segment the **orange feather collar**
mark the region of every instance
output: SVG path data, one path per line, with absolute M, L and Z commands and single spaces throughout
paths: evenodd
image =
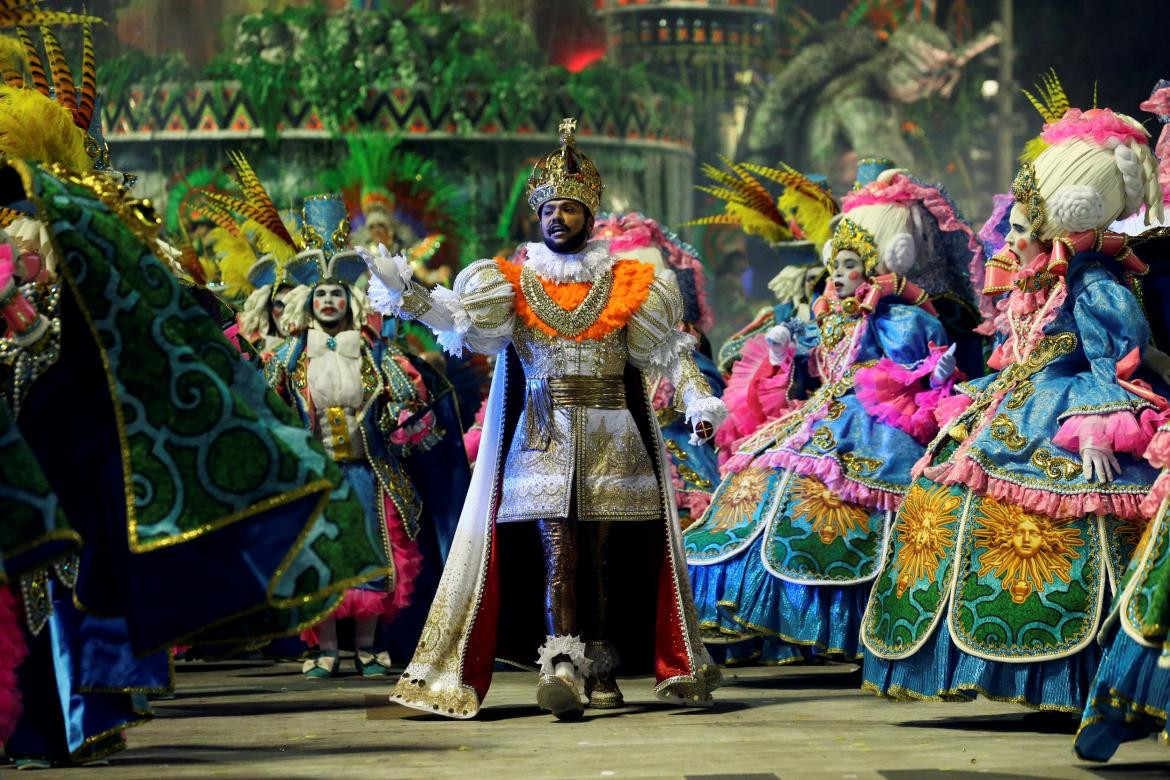
M 614 279 L 609 300 L 593 325 L 571 339 L 578 341 L 600 340 L 613 331 L 624 327 L 648 298 L 650 287 L 655 277 L 654 265 L 634 260 L 618 260 L 612 268 Z M 567 338 L 541 319 L 533 309 L 522 292 L 520 281 L 522 266 L 497 257 L 497 264 L 515 289 L 515 313 L 528 327 L 539 330 L 552 337 Z M 561 308 L 569 312 L 582 304 L 592 287 L 592 282 L 560 283 L 538 276 L 540 283 L 547 294 Z

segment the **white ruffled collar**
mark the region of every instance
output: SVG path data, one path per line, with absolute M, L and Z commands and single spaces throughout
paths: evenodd
M 614 260 L 610 252 L 608 242 L 601 240 L 595 240 L 587 243 L 581 252 L 570 254 L 556 253 L 541 242 L 532 242 L 527 244 L 527 257 L 525 265 L 531 267 L 538 276 L 560 283 L 592 281 L 613 265 Z

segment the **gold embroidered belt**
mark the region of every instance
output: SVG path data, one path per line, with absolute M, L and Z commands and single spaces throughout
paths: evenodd
M 604 378 L 583 376 L 568 376 L 548 379 L 548 384 L 553 406 L 578 406 L 605 409 L 626 409 L 626 394 L 624 378 L 618 377 Z
M 603 409 L 626 409 L 626 397 L 624 380 L 618 377 L 604 378 L 581 376 L 531 379 L 526 382 L 524 448 L 531 450 L 547 450 L 553 438 L 560 438 L 553 420 L 554 407 L 583 407 Z

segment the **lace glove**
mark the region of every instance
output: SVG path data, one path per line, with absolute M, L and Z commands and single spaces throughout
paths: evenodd
M 767 331 L 764 338 L 769 350 L 769 362 L 774 366 L 782 365 L 788 348 L 792 341 L 792 333 L 786 325 L 781 324 L 773 327 Z
M 391 255 L 384 245 L 379 244 L 377 254 L 362 250 L 358 251 L 370 271 L 372 277 L 371 282 L 372 299 L 380 299 L 395 309 L 401 306 L 405 290 L 409 287 L 413 274 L 413 269 L 404 255 Z
M 954 373 L 957 364 L 955 354 L 956 347 L 953 343 L 946 352 L 941 355 L 932 372 L 931 377 L 931 387 L 936 388 L 944 384 L 949 377 Z

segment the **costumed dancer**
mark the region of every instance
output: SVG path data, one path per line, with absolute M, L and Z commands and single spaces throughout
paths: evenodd
M 498 353 L 478 461 L 450 557 L 417 652 L 391 695 L 391 701 L 448 717 L 473 718 L 487 693 L 496 657 L 527 667 L 539 664 L 538 704 L 561 719 L 581 716 L 584 693 L 592 707 L 618 707 L 624 702 L 616 678 L 618 662 L 626 673 L 654 670 L 658 698 L 682 705 L 707 706 L 721 677 L 700 642 L 682 554 L 676 509 L 662 441 L 641 373 L 670 377 L 687 418 L 701 438 L 708 438 L 726 413 L 691 360 L 694 338 L 678 330 L 684 304 L 673 280 L 647 264 L 616 257 L 604 242 L 588 241 L 603 185 L 593 161 L 575 147 L 573 119 L 561 124 L 561 147 L 538 161 L 529 180 L 529 204 L 539 215 L 544 242 L 529 244 L 523 266 L 502 259 L 477 261 L 459 275 L 452 290 L 427 290 L 411 280 L 405 257 L 377 257 L 369 294 L 379 310 L 413 316 L 434 329 L 447 350 Z
M 354 283 L 367 272 L 362 255 L 348 247 L 349 220 L 345 205 L 337 195 L 319 195 L 304 199 L 301 239 L 306 248 L 284 265 L 288 278 L 299 283 L 286 300 L 284 327 L 295 335 L 279 346 L 264 367 L 270 386 L 292 406 L 338 466 L 364 509 L 367 533 L 382 542 L 395 561 L 396 578 L 369 582 L 347 592 L 337 612 L 302 635 L 311 646 L 311 657 L 304 664 L 304 674 L 311 678 L 331 677 L 339 673 L 336 620 L 350 616 L 355 622 L 355 665 L 362 676 L 386 675 L 392 663 L 388 652 L 375 644 L 379 620 L 389 623 L 410 602 L 416 578 L 423 564 L 416 540 L 423 514 L 422 501 L 401 460 L 413 451 L 430 449 L 442 436 L 427 405 L 428 395 L 421 376 L 402 352 L 367 329 L 367 300 Z
M 209 219 L 215 226 L 205 234 L 203 241 L 209 260 L 204 264 L 210 284 L 214 285 L 218 293 L 240 308 L 229 339 L 237 334 L 246 340 L 263 359 L 289 336 L 282 322 L 286 297 L 296 285 L 287 279 L 283 265 L 297 253 L 298 248 L 291 238 L 293 227 L 281 221 L 276 232 L 258 221 L 260 205 L 248 203 L 251 169 L 240 153 L 228 153 L 237 169 L 237 184 L 242 195 L 238 197 L 213 188 L 192 188 L 184 199 L 184 211 L 190 220 Z
M 291 633 L 336 606 L 345 586 L 387 574 L 388 563 L 347 520 L 358 507 L 337 472 L 280 404 L 163 260 L 173 253 L 158 240 L 159 220 L 147 203 L 130 198 L 123 187 L 131 178 L 108 169 L 109 155 L 97 124 L 93 46 L 87 30 L 81 87 L 76 87 L 54 35 L 41 29 L 53 85 L 29 36 L 22 34 L 32 87 L 0 86 L 0 149 L 8 161 L 0 174 L 0 215 L 18 252 L 13 263 L 0 262 L 0 287 L 7 330 L 0 344 L 3 383 L 0 551 L 7 576 L 19 584 L 21 628 L 29 655 L 17 671 L 25 709 L 5 743 L 6 755 L 31 766 L 89 763 L 124 747 L 123 729 L 150 717 L 143 694 L 171 689 L 168 647 L 196 640 L 227 653 Z M 15 7 L 0 11 L 0 19 L 28 12 L 32 23 L 77 16 Z M 9 644 L 4 655 L 11 664 L 20 653 Z
M 727 202 L 723 213 L 694 220 L 689 225 L 737 226 L 747 234 L 761 237 L 780 253 L 779 262 L 787 263 L 767 285 L 777 298 L 775 306 L 764 309 L 749 323 L 723 343 L 716 357 L 719 367 L 730 383 L 735 364 L 744 357 L 745 346 L 752 342 L 749 357 L 756 366 L 767 357 L 761 337 L 775 326 L 796 320 L 811 321 L 811 306 L 824 291 L 826 275 L 819 251 L 832 234 L 831 219 L 840 210 L 824 177 L 814 174 L 803 176 L 788 167 L 781 171 L 752 163 L 729 163 L 731 174 L 709 165 L 704 165 L 704 172 L 716 186 L 696 188 Z M 868 181 L 893 164 L 883 158 L 867 158 L 859 161 L 857 181 Z M 767 188 L 768 181 L 783 185 L 775 196 Z
M 1170 742 L 1166 727 L 1170 701 L 1170 643 L 1167 636 L 1170 577 L 1167 555 L 1170 527 L 1168 520 L 1170 488 L 1170 426 L 1164 425 L 1157 431 L 1143 457 L 1162 472 L 1141 507 L 1142 514 L 1151 518 L 1119 587 L 1120 593 L 1100 635 L 1106 648 L 1092 684 L 1075 743 L 1076 752 L 1083 759 L 1102 761 L 1109 759 L 1121 744 L 1157 733 L 1162 744 Z M 1142 281 L 1146 296 L 1160 293 L 1170 260 L 1170 230 L 1158 226 L 1129 241 L 1132 250 L 1151 265 L 1151 276 Z M 1159 176 L 1165 198 L 1170 182 L 1170 82 L 1161 79 L 1141 108 L 1156 114 L 1163 126 L 1155 148 L 1159 155 Z M 1170 360 L 1164 357 L 1167 318 L 1164 305 L 1151 305 L 1146 308 L 1158 348 L 1150 347 L 1144 361 L 1167 379 Z M 1131 232 L 1146 220 L 1134 217 L 1114 223 L 1113 228 Z
M 1100 635 L 1105 650 L 1095 677 L 1091 685 L 1075 743 L 1076 754 L 1086 760 L 1107 761 L 1122 743 L 1157 734 L 1164 745 L 1170 741 L 1167 731 L 1167 713 L 1170 709 L 1170 642 L 1166 633 L 1170 622 L 1170 543 L 1170 425 L 1163 425 L 1155 434 L 1143 457 L 1162 472 L 1140 507 L 1141 515 L 1152 518 L 1137 546 Z M 1154 228 L 1145 235 L 1129 240 L 1133 251 L 1154 264 L 1170 259 L 1170 235 L 1165 228 Z
M 826 271 L 818 253 L 831 234 L 831 221 L 840 210 L 822 178 L 804 176 L 788 167 L 779 170 L 749 163 L 727 163 L 730 173 L 706 164 L 703 171 L 718 186 L 697 188 L 726 200 L 723 213 L 694 220 L 691 225 L 734 226 L 766 240 L 780 255 L 780 260 L 796 263 L 783 268 L 768 285 L 780 301 L 726 342 L 720 350 L 720 367 L 728 379 L 726 402 L 731 413 L 716 435 L 720 466 L 724 465 L 738 444 L 769 422 L 792 410 L 818 382 L 808 374 L 806 355 L 815 340 L 815 326 L 807 327 L 812 317 L 812 303 L 818 297 Z M 793 346 L 769 344 L 768 334 L 784 323 L 797 337 Z M 773 196 L 766 182 L 782 185 L 779 193 Z
M 967 701 L 978 695 L 1047 710 L 1081 711 L 1100 655 L 1095 643 L 1109 589 L 1113 591 L 1145 523 L 1139 506 L 1157 475 L 1140 457 L 1152 435 L 1149 417 L 1166 403 L 1134 378 L 1150 335 L 1141 306 L 1127 284 L 1146 269 L 1126 245 L 1126 237 L 1103 230 L 1115 219 L 1133 214 L 1145 203 L 1152 218 L 1161 216 L 1162 194 L 1145 130 L 1135 120 L 1107 109 L 1070 110 L 1062 92 L 1044 91 L 1046 127 L 1012 183 L 1014 200 L 1005 250 L 988 262 L 985 290 L 1008 295 L 997 304 L 1007 337 L 987 361 L 997 373 L 960 385 L 953 407 L 940 411 L 940 419 L 951 417 L 915 468 L 913 483 L 902 505 L 863 622 L 865 687 L 892 698 Z
M 980 245 L 941 189 L 892 169 L 844 199 L 843 212 L 825 251 L 831 282 L 816 307 L 819 341 L 811 357 L 823 385 L 797 410 L 781 420 L 766 451 L 743 448 L 731 461 L 709 516 L 685 535 L 696 598 L 706 631 L 732 636 L 771 636 L 833 658 L 853 660 L 861 656 L 857 631 L 871 582 L 880 566 L 893 511 L 902 498 L 912 465 L 936 431 L 931 411 L 950 392 L 956 363 L 927 291 L 971 299 L 967 270 Z M 773 339 L 783 346 L 792 336 L 782 327 Z
M 704 334 L 714 321 L 714 314 L 707 300 L 705 272 L 696 250 L 656 221 L 635 213 L 603 215 L 595 224 L 592 238 L 609 242 L 611 252 L 620 257 L 648 262 L 660 270 L 672 272 L 683 299 L 682 328 L 698 340 L 691 356 L 716 397 L 723 396 L 724 381 L 711 356 L 711 347 Z M 719 476 L 714 440 L 695 441 L 688 423 L 675 408 L 675 388 L 668 378 L 658 377 L 651 383 L 650 396 L 670 460 L 669 467 L 674 486 L 680 524 L 684 530 L 705 511 Z

